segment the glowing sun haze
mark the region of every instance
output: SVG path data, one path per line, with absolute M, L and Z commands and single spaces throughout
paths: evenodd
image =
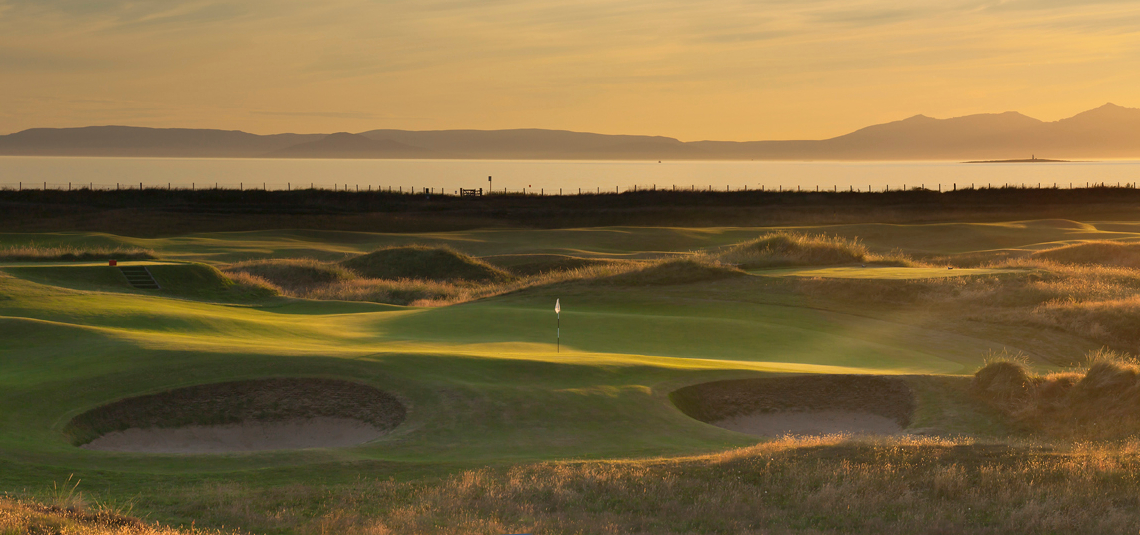
M 1110 101 L 1125 106 L 1140 106 L 1140 2 L 1120 1 L 1026 0 L 991 1 L 683 0 L 0 0 L 0 134 L 28 128 L 120 124 L 143 126 L 240 129 L 257 133 L 359 131 L 377 128 L 426 129 L 539 127 L 608 133 L 657 134 L 688 140 L 810 139 L 832 137 L 866 125 L 922 114 L 938 117 L 1015 110 L 1043 120 L 1056 120 Z

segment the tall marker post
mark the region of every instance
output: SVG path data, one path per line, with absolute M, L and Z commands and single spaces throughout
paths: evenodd
M 554 308 L 556 315 L 557 326 L 556 329 L 556 337 L 557 343 L 556 348 L 556 352 L 560 352 L 560 299 L 556 299 L 556 304 Z

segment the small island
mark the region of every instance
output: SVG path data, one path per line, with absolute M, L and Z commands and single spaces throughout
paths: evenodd
M 972 163 L 970 164 L 979 163 L 1070 163 L 1070 160 L 1046 159 L 1039 159 L 1034 156 L 1029 159 L 1019 159 L 997 160 L 987 160 L 967 161 L 962 163 Z

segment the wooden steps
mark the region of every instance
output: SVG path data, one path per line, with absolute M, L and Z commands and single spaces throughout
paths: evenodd
M 131 286 L 137 289 L 159 289 L 161 288 L 145 266 L 121 266 L 119 269 L 124 275 Z

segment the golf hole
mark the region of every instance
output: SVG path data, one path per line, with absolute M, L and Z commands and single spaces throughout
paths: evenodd
M 692 418 L 733 431 L 762 437 L 795 436 L 819 436 L 833 434 L 888 435 L 901 433 L 909 425 L 915 404 L 913 392 L 903 380 L 890 377 L 851 375 L 808 375 L 719 381 L 694 385 L 674 391 L 670 397 L 679 409 Z
M 366 385 L 342 380 L 303 378 L 276 378 L 199 385 L 121 400 L 87 411 L 71 420 L 65 430 L 76 446 L 92 450 L 145 453 L 216 453 L 347 447 L 359 445 L 382 437 L 402 423 L 407 409 L 396 397 Z

